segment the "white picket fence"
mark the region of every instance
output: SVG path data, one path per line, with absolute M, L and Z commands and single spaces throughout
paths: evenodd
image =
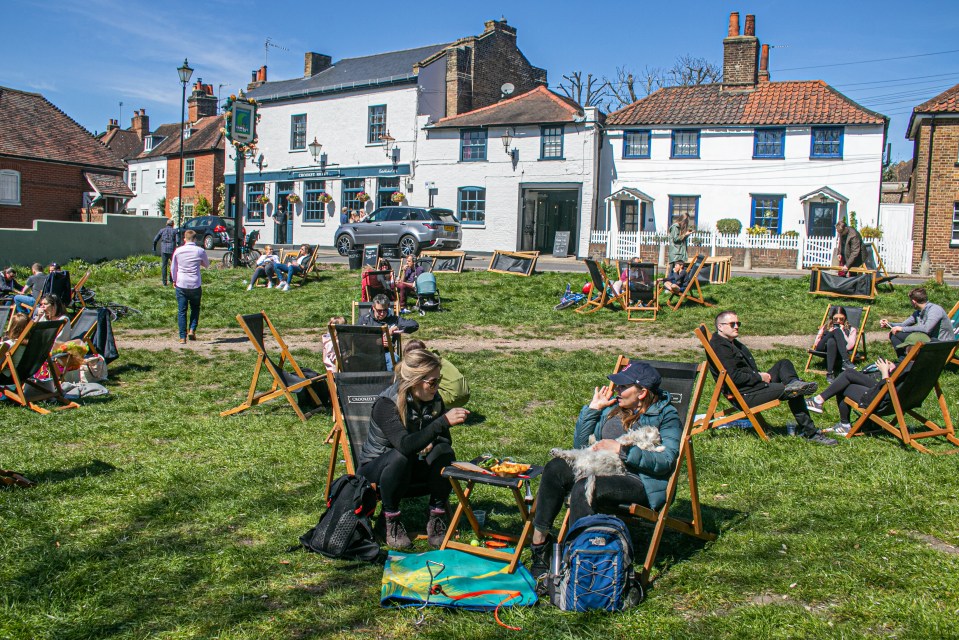
M 722 249 L 735 248 L 796 250 L 798 254 L 796 268 L 806 268 L 816 265 L 830 265 L 836 248 L 837 237 L 765 235 L 761 236 L 751 236 L 744 233 L 738 235 L 704 231 L 698 231 L 690 237 L 689 248 L 699 247 L 708 251 L 708 255 L 722 255 Z M 651 232 L 625 232 L 601 230 L 593 230 L 590 235 L 590 243 L 606 244 L 606 258 L 615 259 L 628 259 L 639 254 L 639 246 L 660 246 L 666 243 L 666 234 Z M 911 268 L 912 242 L 886 243 L 881 239 L 874 241 L 887 270 L 894 273 L 909 273 Z

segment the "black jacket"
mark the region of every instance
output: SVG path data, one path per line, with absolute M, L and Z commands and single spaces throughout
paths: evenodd
M 396 316 L 391 309 L 383 320 L 376 319 L 373 315 L 372 310 L 361 316 L 359 324 L 365 326 L 385 326 L 389 327 L 396 326 L 405 334 L 409 334 L 417 331 L 419 327 L 418 323 L 414 320 Z
M 411 457 L 431 443 L 438 441 L 451 444 L 452 440 L 443 402 L 438 393 L 431 402 L 420 405 L 408 397 L 406 412 L 406 425 L 400 419 L 397 403 L 398 387 L 395 383 L 380 394 L 373 407 L 367 439 L 362 448 L 360 464 L 366 464 L 394 448 L 407 458 Z
M 768 384 L 762 380 L 754 358 L 748 348 L 738 340 L 730 340 L 715 332 L 710 340 L 710 344 L 729 376 L 740 392 L 745 393 L 755 392 L 764 388 Z

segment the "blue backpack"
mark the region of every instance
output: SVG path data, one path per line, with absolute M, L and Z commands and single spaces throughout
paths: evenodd
M 548 589 L 551 603 L 563 610 L 579 612 L 593 610 L 618 611 L 639 603 L 643 598 L 643 589 L 633 570 L 633 548 L 630 534 L 624 523 L 617 517 L 606 515 L 589 515 L 576 521 L 567 535 L 561 559 L 554 558 L 554 569 L 548 577 Z

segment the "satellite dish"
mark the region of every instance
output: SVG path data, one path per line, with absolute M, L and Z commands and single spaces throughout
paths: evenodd
M 512 94 L 515 90 L 515 86 L 511 83 L 507 82 L 501 86 L 501 92 L 503 96 L 508 96 Z

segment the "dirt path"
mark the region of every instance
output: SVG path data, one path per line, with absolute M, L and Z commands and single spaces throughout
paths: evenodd
M 116 338 L 119 349 L 141 349 L 151 351 L 188 348 L 193 350 L 216 351 L 246 351 L 250 349 L 247 338 L 238 330 L 220 329 L 199 332 L 199 339 L 184 346 L 167 330 L 141 330 L 118 330 Z M 527 351 L 556 350 L 567 351 L 588 350 L 597 348 L 597 338 L 555 339 L 535 339 L 509 336 L 490 338 L 472 336 L 461 338 L 440 338 L 428 341 L 429 346 L 443 352 L 474 352 L 484 350 L 507 351 Z M 617 349 L 623 352 L 666 355 L 684 350 L 699 349 L 699 344 L 694 336 L 669 337 L 637 335 L 620 339 L 614 342 L 603 341 L 604 348 Z M 779 345 L 788 347 L 807 348 L 811 337 L 802 335 L 780 336 L 750 336 L 745 341 L 752 350 L 767 350 Z M 282 337 L 291 349 L 304 348 L 320 352 L 319 330 L 286 330 Z M 867 340 L 877 343 L 886 338 L 884 332 L 867 333 Z

